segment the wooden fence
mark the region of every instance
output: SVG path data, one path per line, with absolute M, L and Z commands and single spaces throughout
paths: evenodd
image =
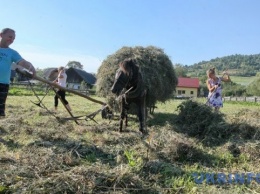
M 24 89 L 31 90 L 31 88 L 29 84 L 27 83 L 11 83 L 10 86 L 10 88 L 19 88 Z M 47 84 L 36 84 L 32 83 L 31 85 L 33 86 L 34 90 L 39 91 L 41 91 L 46 92 L 48 87 L 50 86 Z M 88 95 L 94 95 L 95 93 L 96 92 L 91 89 L 73 89 L 69 88 L 72 90 L 77 91 L 83 94 Z
M 223 97 L 223 101 L 231 101 L 246 102 L 255 102 L 260 103 L 260 97 Z
M 247 102 L 255 102 L 260 103 L 260 97 L 222 97 L 223 101 L 230 101 Z M 31 89 L 28 83 L 13 83 L 9 85 L 11 86 L 9 87 L 17 87 L 25 89 Z M 41 85 L 37 84 L 32 84 L 34 88 L 34 89 L 39 90 L 46 91 L 48 85 L 44 84 Z M 91 95 L 95 94 L 95 91 L 87 89 L 84 90 L 78 89 L 79 90 L 73 89 L 74 90 L 82 93 L 83 94 L 89 95 L 90 93 Z M 184 99 L 184 98 L 176 98 L 179 99 Z

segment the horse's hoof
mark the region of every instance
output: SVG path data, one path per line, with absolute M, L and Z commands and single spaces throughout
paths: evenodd
M 149 133 L 147 131 L 143 129 L 139 129 L 139 130 L 143 135 L 147 135 Z
M 139 128 L 139 130 L 143 135 L 145 132 L 143 128 Z

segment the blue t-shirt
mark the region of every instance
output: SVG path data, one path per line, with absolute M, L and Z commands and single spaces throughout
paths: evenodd
M 18 52 L 10 48 L 0 48 L 0 83 L 5 84 L 9 84 L 10 82 L 11 70 L 11 66 L 13 62 L 18 63 L 22 58 Z

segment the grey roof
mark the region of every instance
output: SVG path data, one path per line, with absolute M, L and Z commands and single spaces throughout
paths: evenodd
M 74 68 L 70 68 L 66 71 L 67 77 L 67 82 L 70 83 L 82 83 L 80 82 L 85 81 L 87 84 L 94 85 L 96 81 L 96 77 L 92 74 L 85 71 L 81 69 Z
M 96 77 L 92 74 L 85 71 L 81 69 L 73 68 L 72 67 L 66 70 L 67 78 L 67 83 L 80 83 L 83 81 L 85 81 L 87 84 L 94 85 L 96 81 Z M 56 79 L 58 75 L 57 68 L 48 68 L 44 70 L 43 74 L 45 79 L 52 81 Z
M 56 68 L 47 68 L 45 69 L 44 70 L 43 75 L 45 79 L 47 79 L 51 81 L 55 80 L 57 78 L 58 74 L 58 69 Z

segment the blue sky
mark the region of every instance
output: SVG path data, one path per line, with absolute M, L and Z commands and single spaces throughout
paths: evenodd
M 58 0 L 28 0 L 6 1 L 0 0 L 1 4 L 1 28 L 9 27 L 16 30 L 16 39 L 11 48 L 16 49 L 24 58 L 33 63 L 35 67 L 42 68 L 64 66 L 70 61 L 78 61 L 82 63 L 86 71 L 96 73 L 103 60 L 124 46 L 155 46 L 163 49 L 170 58 L 173 64 L 178 63 L 189 65 L 205 60 L 236 54 L 260 54 L 260 27 L 259 23 L 260 15 L 260 0 L 254 0 L 76 0 L 72 1 Z

